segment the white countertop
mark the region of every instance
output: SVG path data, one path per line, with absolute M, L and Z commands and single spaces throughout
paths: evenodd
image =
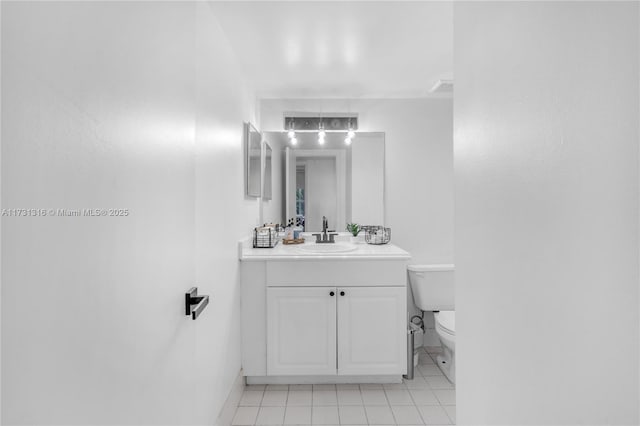
M 304 244 L 294 245 L 286 245 L 280 242 L 273 248 L 253 248 L 251 239 L 241 242 L 240 241 L 239 254 L 240 261 L 290 260 L 409 260 L 411 257 L 408 252 L 390 243 L 382 245 L 373 245 L 365 243 L 354 243 L 355 250 L 347 252 L 337 253 L 318 253 L 311 251 L 307 251 L 299 248 Z M 304 245 L 308 246 L 317 244 L 312 239 L 308 238 Z M 352 243 L 341 242 L 341 244 L 350 244 Z

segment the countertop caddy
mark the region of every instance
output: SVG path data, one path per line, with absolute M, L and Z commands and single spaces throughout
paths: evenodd
M 242 306 L 243 371 L 248 383 L 389 383 L 400 382 L 406 371 L 407 308 L 406 267 L 410 254 L 393 244 L 375 245 L 340 242 L 333 244 L 317 244 L 308 242 L 298 245 L 279 244 L 273 249 L 252 248 L 251 240 L 239 243 L 239 258 L 241 262 Z

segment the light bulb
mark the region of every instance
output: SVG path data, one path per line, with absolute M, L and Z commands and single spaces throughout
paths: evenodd
M 319 135 L 318 142 L 320 145 L 324 145 L 325 141 L 325 140 L 324 136 Z
M 318 132 L 318 136 L 321 138 L 324 138 L 326 136 L 326 132 L 323 130 L 322 130 Z
M 290 139 L 295 138 L 295 131 L 293 130 L 289 130 L 288 132 L 288 136 Z
M 350 137 L 346 137 L 345 139 L 345 143 L 346 145 L 350 145 L 352 142 L 352 141 Z
M 353 130 L 349 130 L 347 135 L 349 139 L 350 138 L 351 140 L 351 138 L 355 137 L 355 132 Z
M 291 138 L 290 141 L 292 145 L 296 145 L 297 143 L 298 142 L 296 137 L 295 136 Z

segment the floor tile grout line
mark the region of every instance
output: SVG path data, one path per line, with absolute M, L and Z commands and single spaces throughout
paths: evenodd
M 363 401 L 363 410 L 365 414 L 365 418 L 368 426 L 370 424 L 369 419 L 367 412 L 366 407 L 364 404 L 364 399 L 362 395 L 362 388 L 360 391 L 361 400 Z
M 426 425 L 427 423 L 418 407 L 416 400 L 415 400 L 413 395 L 410 391 L 409 393 L 411 398 L 418 413 L 422 422 L 422 424 Z
M 449 419 L 452 425 L 455 425 L 457 423 L 451 416 L 447 410 L 443 408 L 443 409 L 445 412 L 445 413 Z
M 264 396 L 266 392 L 266 385 L 264 390 L 262 390 L 262 394 L 260 398 L 259 407 L 262 407 L 262 403 L 264 399 Z M 257 415 L 256 417 L 256 422 L 257 420 Z M 259 409 L 258 412 L 259 414 Z M 255 425 L 255 422 L 254 423 Z
M 387 401 L 387 406 L 392 415 L 392 417 L 394 420 L 394 424 L 398 425 L 393 414 L 393 412 L 391 408 L 391 403 L 389 399 L 387 394 L 386 390 L 387 389 L 383 389 L 384 394 Z M 384 386 L 382 387 L 384 388 Z
M 390 403 L 389 405 L 389 409 L 392 415 L 393 420 L 394 418 L 394 422 L 397 426 L 399 424 L 393 411 L 392 405 Z

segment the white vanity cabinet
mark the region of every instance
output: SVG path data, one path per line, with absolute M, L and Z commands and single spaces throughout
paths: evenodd
M 336 305 L 335 288 L 317 287 L 269 287 L 267 291 L 267 375 L 289 375 L 294 374 L 317 375 L 327 375 L 336 374 Z
M 407 367 L 407 279 L 406 266 L 409 254 L 391 244 L 381 248 L 367 246 L 360 251 L 340 256 L 321 255 L 305 256 L 287 247 L 270 250 L 248 249 L 241 252 L 242 367 L 248 383 L 336 383 L 359 382 L 399 382 Z
M 368 375 L 373 374 L 396 375 L 406 373 L 406 288 L 400 287 L 268 287 L 267 292 L 267 375 Z
M 355 287 L 338 289 L 337 309 L 338 375 L 352 375 L 381 374 L 389 375 L 406 373 L 407 301 L 406 287 Z

